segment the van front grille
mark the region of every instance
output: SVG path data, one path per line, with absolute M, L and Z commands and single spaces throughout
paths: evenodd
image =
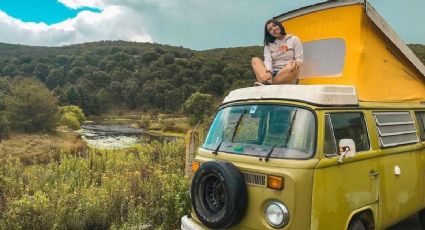
M 242 176 L 244 177 L 245 183 L 249 185 L 253 185 L 257 186 L 266 187 L 266 175 L 262 174 L 253 173 L 247 172 L 242 172 Z

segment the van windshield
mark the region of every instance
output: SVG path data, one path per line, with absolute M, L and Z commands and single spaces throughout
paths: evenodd
M 312 112 L 306 109 L 290 106 L 257 104 L 259 105 L 243 105 L 227 107 L 223 108 L 217 113 L 202 148 L 210 150 L 252 156 L 265 157 L 269 154 L 271 158 L 300 159 L 311 158 L 314 152 L 316 131 L 315 118 Z

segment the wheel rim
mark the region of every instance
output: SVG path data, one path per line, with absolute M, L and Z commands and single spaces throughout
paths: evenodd
M 201 183 L 200 190 L 200 196 L 202 199 L 202 204 L 208 212 L 212 213 L 213 214 L 217 214 L 224 209 L 226 197 L 225 196 L 225 187 L 221 180 L 219 180 L 219 178 L 214 175 L 210 175 L 210 176 L 204 178 L 203 183 Z

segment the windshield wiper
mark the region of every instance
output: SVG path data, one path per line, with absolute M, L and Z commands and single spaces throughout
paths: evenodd
M 237 131 L 238 128 L 244 115 L 246 112 L 246 110 L 244 110 L 239 117 L 233 129 L 231 141 L 232 144 L 233 142 L 233 141 L 236 135 Z
M 224 137 L 220 142 L 216 148 L 212 153 L 215 154 L 217 154 L 219 150 L 219 149 L 221 146 L 224 140 Z
M 246 112 L 246 110 L 244 110 L 243 113 L 241 113 L 234 127 L 233 128 L 231 141 L 232 143 L 234 139 L 236 134 L 237 129 L 239 125 L 240 124 L 243 117 Z M 211 153 L 216 154 L 217 154 L 225 138 L 223 136 L 223 138 L 217 146 L 215 150 Z
M 266 163 L 269 159 L 276 146 L 277 145 L 273 145 L 272 147 L 267 154 L 265 158 Z
M 291 118 L 291 122 L 289 127 L 286 133 L 286 137 L 284 145 L 285 149 L 289 140 L 289 134 L 290 134 L 292 130 L 293 124 L 295 120 L 296 115 L 298 110 L 295 110 L 295 111 L 292 117 Z M 267 154 L 265 158 L 266 163 L 268 161 L 276 146 L 277 145 L 273 145 L 272 147 Z
M 291 123 L 286 133 L 286 137 L 284 145 L 285 149 L 286 148 L 289 140 L 289 135 L 291 134 L 293 125 L 295 120 L 296 115 L 298 110 L 295 110 L 294 114 L 291 119 Z

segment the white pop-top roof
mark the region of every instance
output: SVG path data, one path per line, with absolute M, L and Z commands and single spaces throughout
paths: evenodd
M 231 102 L 250 100 L 271 99 L 282 100 L 290 100 L 301 101 L 313 104 L 322 105 L 357 105 L 359 104 L 355 86 L 327 85 L 265 85 L 267 86 L 262 86 L 243 88 L 231 91 L 228 96 L 224 99 L 223 104 Z

